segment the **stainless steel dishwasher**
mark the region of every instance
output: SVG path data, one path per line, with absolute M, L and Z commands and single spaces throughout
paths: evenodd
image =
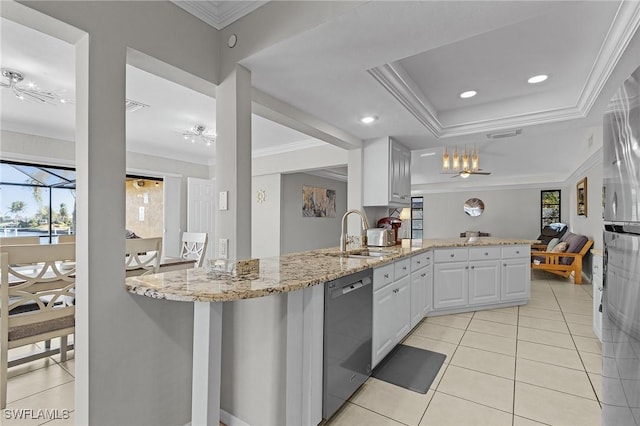
M 325 283 L 323 373 L 323 418 L 329 419 L 366 380 L 371 375 L 372 333 L 372 305 L 373 299 L 372 268 L 336 280 Z

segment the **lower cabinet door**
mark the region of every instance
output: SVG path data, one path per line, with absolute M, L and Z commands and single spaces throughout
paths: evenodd
M 501 300 L 505 301 L 523 299 L 528 299 L 530 292 L 530 265 L 528 259 L 503 259 L 502 262 L 501 285 Z
M 479 305 L 499 302 L 501 297 L 500 282 L 500 260 L 489 260 L 487 261 L 479 261 L 471 262 L 469 266 L 469 305 Z
M 422 268 L 416 271 L 412 271 L 411 276 L 411 328 L 415 327 L 422 319 L 424 317 L 427 294 L 426 284 L 424 280 L 426 268 Z
M 467 262 L 457 262 L 453 263 L 440 263 L 434 265 L 434 272 L 433 281 L 434 285 L 433 292 L 433 301 L 434 309 L 442 309 L 466 306 L 468 303 L 468 266 Z
M 433 311 L 433 274 L 432 267 L 427 267 L 424 272 L 425 276 L 423 278 L 425 282 L 425 298 L 424 313 L 423 317 L 428 315 L 429 313 Z
M 396 325 L 394 333 L 395 340 L 394 345 L 401 341 L 409 332 L 411 328 L 411 283 L 410 276 L 406 276 L 396 282 L 393 286 L 395 290 L 395 317 Z
M 395 307 L 396 285 L 390 284 L 374 292 L 373 299 L 373 319 L 372 342 L 372 368 L 387 355 L 395 345 L 395 332 L 397 319 L 395 315 Z

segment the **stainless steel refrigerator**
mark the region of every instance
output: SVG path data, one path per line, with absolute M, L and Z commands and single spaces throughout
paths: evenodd
M 625 82 L 610 101 L 604 116 L 603 179 L 605 264 L 604 271 L 604 287 L 602 304 L 603 314 L 603 335 L 602 425 L 640 425 L 640 122 L 640 67 Z

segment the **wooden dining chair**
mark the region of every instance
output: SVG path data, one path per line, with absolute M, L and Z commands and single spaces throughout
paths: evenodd
M 59 235 L 58 238 L 58 243 L 74 243 L 76 242 L 76 238 L 75 234 L 70 234 L 66 235 Z
M 0 285 L 0 409 L 6 408 L 7 398 L 7 380 L 8 368 L 59 353 L 61 362 L 67 360 L 67 351 L 74 346 L 67 344 L 67 336 L 75 332 L 75 244 L 62 245 L 29 245 L 3 246 L 1 250 Z M 60 337 L 60 347 L 55 349 L 45 348 L 11 360 L 8 353 L 9 349 L 51 340 Z
M 11 245 L 27 245 L 40 244 L 40 238 L 37 236 L 21 236 L 17 237 L 0 237 L 0 246 Z
M 198 267 L 204 266 L 203 265 L 208 243 L 208 233 L 184 232 L 182 235 L 181 250 L 180 257 L 184 259 L 195 259 Z
M 126 277 L 135 276 L 159 272 L 162 250 L 162 237 L 155 237 L 153 238 L 146 238 L 126 239 L 125 260 Z

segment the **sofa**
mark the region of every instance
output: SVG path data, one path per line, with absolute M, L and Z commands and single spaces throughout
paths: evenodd
M 531 256 L 531 268 L 546 271 L 567 278 L 573 273 L 575 284 L 582 284 L 582 265 L 583 259 L 593 245 L 593 241 L 585 236 L 566 231 L 561 238 L 552 238 L 548 243 L 545 250 L 540 250 L 535 246 L 532 247 Z

